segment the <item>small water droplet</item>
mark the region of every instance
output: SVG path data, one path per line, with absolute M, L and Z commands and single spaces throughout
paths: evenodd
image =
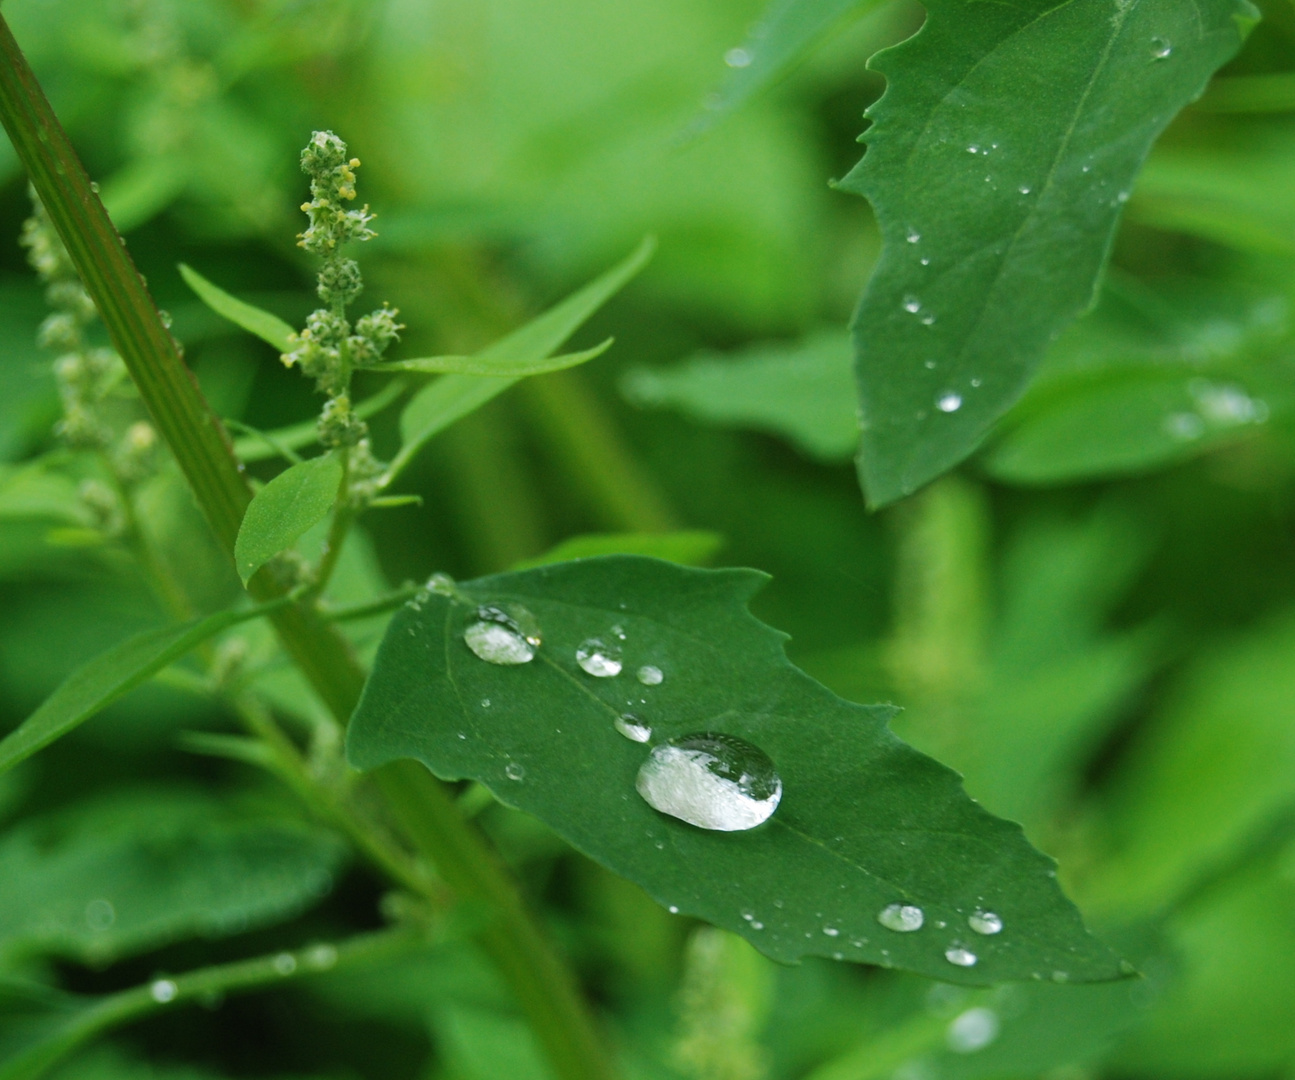
M 877 921 L 886 928 L 898 932 L 912 932 L 918 930 L 923 926 L 924 914 L 921 908 L 915 905 L 894 903 L 884 907 L 877 917 Z
M 937 365 L 936 361 L 928 359 L 924 363 L 924 367 L 929 370 L 934 370 Z
M 1003 928 L 1003 922 L 1000 916 L 992 912 L 984 911 L 977 911 L 968 917 L 968 923 L 971 929 L 977 933 L 984 935 L 993 935 L 999 933 Z
M 1118 203 L 1122 204 L 1127 202 L 1130 197 L 1130 193 L 1127 191 L 1120 191 L 1116 197 Z
M 297 960 L 291 953 L 283 952 L 274 957 L 273 966 L 276 972 L 284 977 L 293 974 L 297 968 Z
M 87 905 L 85 911 L 85 920 L 88 926 L 92 931 L 101 932 L 106 930 L 112 926 L 116 919 L 115 907 L 107 899 L 93 899 Z
M 1023 195 L 1027 195 L 1031 193 L 1031 188 L 1027 185 L 1021 185 L 1018 189 L 1019 193 Z
M 465 643 L 479 658 L 495 664 L 512 665 L 526 663 L 533 659 L 541 641 L 538 621 L 526 608 L 516 604 L 481 605 L 477 611 L 478 621 L 468 626 L 463 635 Z
M 956 412 L 962 405 L 962 400 L 961 396 L 954 392 L 946 392 L 939 396 L 936 402 L 936 406 L 941 412 L 948 413 Z
M 1199 438 L 1204 434 L 1205 426 L 1204 422 L 1196 413 L 1178 412 L 1166 417 L 1164 423 L 1164 430 L 1174 438 L 1184 441 L 1191 441 Z
M 1091 164 L 1086 164 L 1081 167 L 1081 171 L 1084 173 L 1087 173 L 1091 171 Z
M 679 908 L 675 905 L 670 905 L 668 908 L 669 913 L 674 914 L 678 914 Z
M 1000 1029 L 999 1017 L 994 1010 L 983 1007 L 977 1007 L 964 1011 L 952 1021 L 946 1033 L 946 1042 L 950 1050 L 956 1053 L 966 1054 L 976 1052 L 991 1044 L 998 1036 Z
M 753 57 L 751 53 L 746 49 L 741 47 L 736 47 L 725 53 L 724 60 L 725 64 L 732 68 L 739 69 L 747 67 L 752 63 Z
M 576 650 L 576 660 L 580 667 L 589 675 L 601 678 L 618 676 L 622 669 L 621 650 L 616 646 L 607 644 L 596 637 L 584 640 Z
M 648 686 L 654 686 L 659 685 L 663 682 L 664 676 L 661 669 L 653 665 L 644 665 L 638 669 L 637 674 L 638 681 L 642 684 Z
M 929 257 L 923 257 L 919 260 L 921 266 L 929 266 L 931 261 Z
M 782 783 L 770 758 L 747 741 L 727 734 L 703 733 L 677 739 L 655 748 L 639 770 L 635 789 L 655 809 L 701 828 L 719 831 L 740 831 L 754 828 L 768 819 L 776 809 L 782 796 Z
M 972 378 L 970 381 L 970 385 L 974 388 L 979 388 L 982 384 L 982 380 L 979 378 Z
M 910 294 L 905 297 L 902 305 L 905 311 L 914 314 L 921 310 L 921 301 L 915 296 Z
M 170 329 L 173 323 L 173 317 L 169 311 L 162 309 L 158 309 L 158 316 L 164 328 Z
M 837 937 L 840 932 L 839 928 L 830 925 L 822 927 L 822 933 L 830 937 Z
M 516 762 L 509 762 L 506 766 L 504 771 L 507 778 L 514 781 L 520 781 L 524 779 L 526 772 L 524 766 Z
M 911 244 L 915 244 L 919 242 L 921 238 L 921 234 L 917 230 L 910 228 L 907 233 L 906 238 L 907 242 Z
M 977 154 L 981 152 L 981 148 L 977 145 L 973 144 L 967 147 L 967 152 L 973 154 Z
M 761 921 L 757 920 L 753 920 L 751 923 L 751 928 L 758 931 L 763 929 L 764 925 Z
M 150 996 L 158 1003 L 165 1004 L 174 1000 L 178 992 L 178 988 L 175 982 L 169 979 L 157 979 L 150 986 Z
M 318 970 L 329 970 L 336 964 L 338 957 L 338 952 L 335 946 L 326 943 L 322 943 L 310 947 L 305 954 L 306 963 L 312 968 Z
M 1166 38 L 1156 36 L 1151 39 L 1152 53 L 1153 59 L 1158 60 L 1168 59 L 1172 52 L 1172 45 Z
M 962 946 L 952 946 L 945 951 L 945 959 L 952 964 L 962 967 L 971 967 L 977 963 L 977 956 Z
M 430 576 L 425 586 L 429 592 L 446 597 L 453 597 L 455 589 L 455 582 L 448 574 L 437 572 Z
M 624 713 L 615 719 L 614 724 L 615 729 L 626 738 L 637 743 L 647 743 L 651 737 L 652 731 L 650 726 L 643 722 L 641 718 L 631 713 Z
M 754 919 L 754 912 L 749 910 L 743 910 L 740 914 L 745 921 L 750 922 Z
M 920 321 L 923 325 L 928 326 L 933 325 L 936 320 L 935 314 L 928 313 L 922 317 Z
M 483 698 L 480 703 L 482 708 L 489 708 L 491 705 L 491 700 L 488 698 Z

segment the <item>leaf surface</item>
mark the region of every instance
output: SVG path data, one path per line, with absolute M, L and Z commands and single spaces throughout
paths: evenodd
M 683 565 L 698 566 L 707 564 L 725 544 L 721 534 L 704 530 L 684 530 L 666 533 L 624 533 L 586 534 L 570 537 L 538 557 L 517 564 L 511 569 L 521 570 L 574 559 L 615 554 L 631 554 L 661 559 Z
M 186 937 L 229 935 L 291 917 L 326 893 L 342 857 L 343 845 L 335 835 L 278 817 L 250 815 L 209 797 L 181 791 L 137 791 L 113 794 L 10 829 L 0 841 L 0 877 L 15 886 L 0 893 L 0 954 L 19 955 L 45 953 L 98 962 L 151 949 Z
M 783 436 L 812 457 L 825 461 L 848 460 L 857 448 L 859 438 L 850 339 L 843 330 L 825 330 L 791 345 L 760 344 L 726 357 L 705 352 L 668 369 L 638 369 L 629 373 L 621 385 L 627 397 L 640 406 L 672 407 L 702 422 L 764 431 Z
M 163 627 L 138 634 L 94 658 L 73 673 L 20 725 L 0 742 L 0 775 L 77 727 L 204 641 L 232 626 L 265 613 L 263 607 L 239 611 L 227 611 L 177 626 Z
M 870 504 L 883 506 L 909 493 L 964 459 L 1025 389 L 1049 342 L 1091 302 L 1124 202 L 1154 138 L 1241 44 L 1240 22 L 1253 11 L 1244 0 L 1205 0 L 1193 5 L 1170 0 L 1032 0 L 1016 5 L 967 4 L 933 0 L 923 30 L 871 62 L 888 77 L 888 91 L 870 111 L 866 155 L 840 186 L 871 199 L 884 235 L 883 254 L 856 312 L 854 327 L 862 414 L 861 479 Z
M 540 818 L 580 850 L 646 889 L 659 902 L 737 932 L 774 959 L 791 962 L 810 954 L 889 964 L 951 981 L 985 983 L 1063 971 L 1077 981 L 1119 977 L 1117 958 L 1085 932 L 1078 914 L 1057 888 L 1051 862 L 1027 844 L 1018 826 L 993 817 L 966 797 L 954 773 L 902 743 L 887 730 L 888 706 L 859 706 L 838 698 L 788 663 L 782 635 L 755 620 L 745 605 L 766 578 L 750 570 L 699 571 L 634 556 L 609 556 L 492 577 L 458 586 L 454 598 L 427 593 L 395 615 L 348 733 L 348 758 L 361 769 L 412 756 L 446 779 L 473 778 L 503 801 Z M 612 722 L 628 711 L 652 727 L 652 744 L 700 732 L 719 732 L 746 740 L 770 755 L 783 782 L 782 802 L 767 824 L 748 831 L 717 834 L 654 811 L 635 791 L 635 778 L 651 747 L 620 736 Z M 532 663 L 505 667 L 480 661 L 462 639 L 480 604 L 521 603 L 539 619 L 544 641 Z M 624 671 L 614 678 L 593 678 L 576 665 L 575 649 L 590 636 L 615 642 L 623 631 Z M 907 934 L 882 928 L 877 915 L 893 902 L 921 905 L 923 928 Z M 967 927 L 977 909 L 993 910 L 1005 921 L 1002 933 L 983 937 Z M 665 680 L 649 687 L 635 677 L 641 664 L 659 667 Z M 944 953 L 960 946 L 975 952 L 975 965 L 957 966 Z
M 281 352 L 287 352 L 291 347 L 289 337 L 296 332 L 292 326 L 278 317 L 237 298 L 219 287 L 185 264 L 179 264 L 179 270 L 184 280 L 205 304 L 218 314 L 271 345 Z
M 376 366 L 375 370 L 432 373 L 452 373 L 481 376 L 518 378 L 560 370 L 579 365 L 602 355 L 613 343 L 614 339 L 609 338 L 596 346 L 586 350 L 552 356 L 536 357 L 535 352 L 522 349 L 499 349 L 503 342 L 472 356 L 439 356 L 387 362 Z
M 336 455 L 329 453 L 296 464 L 283 471 L 256 493 L 245 512 L 235 544 L 235 558 L 237 569 L 244 583 L 267 561 L 286 549 L 327 515 L 337 498 L 343 475 L 342 463 Z

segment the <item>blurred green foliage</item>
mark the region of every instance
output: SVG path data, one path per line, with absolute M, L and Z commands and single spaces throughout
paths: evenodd
M 408 328 L 396 358 L 476 352 L 656 234 L 660 251 L 642 275 L 571 339 L 573 350 L 616 339 L 590 367 L 534 377 L 448 428 L 406 470 L 403 486 L 424 501 L 372 514 L 347 545 L 327 599 L 347 605 L 439 568 L 460 577 L 506 569 L 575 536 L 705 531 L 725 540 L 637 548 L 771 572 L 756 613 L 791 636 L 791 659 L 851 701 L 901 704 L 896 732 L 965 774 L 968 791 L 1059 860 L 1061 880 L 1097 930 L 1137 963 L 1143 977 L 1097 988 L 1045 982 L 971 991 L 879 969 L 814 960 L 784 968 L 661 908 L 520 813 L 481 799 L 478 816 L 586 984 L 628 1077 L 705 1079 L 1230 1078 L 1295 1076 L 1295 425 L 1295 222 L 1290 181 L 1295 175 L 1295 6 L 1270 0 L 1241 53 L 1156 145 L 1128 204 L 1097 308 L 1054 343 L 1031 390 L 960 472 L 876 516 L 865 513 L 841 427 L 855 407 L 829 363 L 822 395 L 792 400 L 782 387 L 824 334 L 841 333 L 881 246 L 868 205 L 826 187 L 856 161 L 861 112 L 883 89 L 865 61 L 921 24 L 915 3 L 822 5 L 828 37 L 749 95 L 725 64 L 765 13 L 759 0 L 559 0 L 7 0 L 4 9 L 218 412 L 263 431 L 310 420 L 318 402 L 266 347 L 211 314 L 180 281 L 179 261 L 296 326 L 314 305 L 312 267 L 293 245 L 305 190 L 296 155 L 313 128 L 337 130 L 362 160 L 379 236 L 364 252 L 370 297 L 398 304 Z M 182 663 L 0 781 L 0 1058 L 70 1013 L 81 995 L 110 993 L 173 972 L 368 929 L 404 902 L 228 743 L 184 738 L 239 730 Z M 224 1076 L 477 1080 L 546 1076 L 531 1036 L 497 977 L 452 925 L 425 954 L 343 971 L 125 1027 L 56 1072 L 60 1080 L 202 1080 Z M 35 334 L 46 309 L 15 240 L 29 204 L 8 143 L 0 151 L 0 608 L 0 726 L 19 724 L 76 665 L 165 617 L 140 571 L 93 517 L 51 431 L 60 405 Z M 156 550 L 182 574 L 200 611 L 230 604 L 239 591 L 177 477 L 164 470 L 138 493 Z M 306 751 L 337 736 L 263 627 L 250 623 L 214 645 L 214 665 L 245 672 Z M 366 657 L 386 622 L 378 613 L 345 625 Z M 372 421 L 378 456 L 393 455 L 399 437 L 390 412 Z M 759 363 L 769 376 L 735 397 L 727 380 Z

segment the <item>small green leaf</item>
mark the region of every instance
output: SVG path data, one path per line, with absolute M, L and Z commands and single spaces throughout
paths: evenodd
M 447 373 L 491 377 L 520 378 L 564 369 L 582 364 L 603 354 L 613 344 L 614 338 L 609 338 L 589 350 L 538 358 L 521 351 L 498 351 L 502 342 L 474 356 L 440 356 L 388 362 L 376 366 L 371 370 L 431 373 Z
M 1078 914 L 1057 888 L 1052 862 L 1029 846 L 1018 826 L 993 817 L 965 796 L 954 773 L 901 742 L 886 729 L 891 707 L 854 705 L 835 696 L 786 661 L 782 636 L 754 619 L 745 604 L 766 579 L 750 570 L 705 571 L 629 555 L 567 563 L 460 584 L 452 597 L 425 593 L 394 616 L 348 734 L 348 758 L 361 769 L 412 756 L 446 779 L 472 778 L 487 786 L 501 801 L 535 815 L 586 854 L 642 886 L 661 903 L 738 933 L 774 959 L 790 962 L 809 954 L 891 965 L 950 981 L 980 984 L 1063 973 L 1077 982 L 1118 978 L 1117 959 L 1085 931 Z M 782 801 L 766 824 L 741 832 L 708 832 L 656 811 L 636 793 L 636 775 L 654 745 L 704 731 L 745 739 L 770 757 L 782 781 Z M 532 662 L 506 666 L 481 661 L 463 640 L 481 604 L 522 604 L 536 618 L 542 642 Z M 593 636 L 622 649 L 623 673 L 595 679 L 576 662 L 577 647 Z M 890 904 L 921 905 L 925 920 L 917 932 L 895 932 L 877 920 Z M 629 712 L 651 730 L 651 746 L 623 737 L 613 724 Z M 967 920 L 983 909 L 1002 917 L 1001 933 L 977 934 Z
M 849 460 L 859 442 L 855 386 L 852 371 L 852 347 L 847 332 L 826 330 L 793 345 L 760 344 L 726 357 L 703 353 L 667 370 L 638 369 L 629 373 L 621 385 L 628 399 L 641 406 L 673 407 L 698 420 L 719 425 L 765 431 L 785 437 L 809 455 L 823 461 Z
M 256 494 L 247 508 L 236 539 L 235 560 L 239 574 L 245 584 L 262 565 L 289 547 L 308 530 L 324 518 L 336 501 L 343 476 L 342 463 L 336 455 L 329 453 L 292 466 L 278 475 Z
M 888 78 L 888 89 L 870 113 L 866 156 L 840 186 L 871 199 L 884 233 L 884 251 L 857 311 L 854 326 L 862 410 L 861 478 L 870 504 L 881 506 L 910 493 L 964 459 L 1025 389 L 1050 340 L 1091 302 L 1124 202 L 1153 140 L 1241 44 L 1237 17 L 1253 11 L 1244 0 L 1208 0 L 1187 6 L 1175 0 L 1085 0 L 1059 5 L 1050 0 L 998 5 L 931 0 L 928 20 L 918 34 L 872 61 Z
M 485 365 L 520 370 L 540 364 L 647 264 L 655 249 L 656 241 L 649 235 L 629 257 L 551 309 L 476 355 L 476 360 Z M 408 403 L 400 419 L 402 447 L 387 475 L 394 478 L 426 441 L 458 419 L 475 410 L 511 386 L 520 376 L 501 377 L 449 374 L 428 385 Z M 591 349 L 589 355 L 573 354 L 588 359 L 599 352 Z
M 274 315 L 238 299 L 220 288 L 184 263 L 178 265 L 182 278 L 206 305 L 218 314 L 271 345 L 281 352 L 287 352 L 291 347 L 288 337 L 295 332 L 291 325 Z
M 540 556 L 513 565 L 512 570 L 522 570 L 569 560 L 616 554 L 629 554 L 650 557 L 688 566 L 700 566 L 708 564 L 724 545 L 724 538 L 718 533 L 702 530 L 685 530 L 667 533 L 631 533 L 589 534 L 570 537 Z
M 0 775 L 83 723 L 204 641 L 232 626 L 265 613 L 272 604 L 240 611 L 228 611 L 180 625 L 145 631 L 95 657 L 72 674 L 16 729 L 0 741 Z
M 0 878 L 15 885 L 0 892 L 0 955 L 54 954 L 92 963 L 145 951 L 191 936 L 224 936 L 289 918 L 326 894 L 345 849 L 334 834 L 279 818 L 240 812 L 226 802 L 190 792 L 139 791 L 114 794 L 12 827 L 0 842 Z

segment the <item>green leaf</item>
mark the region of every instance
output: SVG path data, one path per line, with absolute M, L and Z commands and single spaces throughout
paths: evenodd
M 1150 369 L 1141 371 L 1117 371 L 1054 388 L 998 439 L 982 460 L 991 476 L 1017 484 L 1050 484 L 1082 481 L 1143 472 L 1187 459 L 1255 432 L 1270 414 L 1266 400 L 1253 396 L 1240 382 L 1202 378 L 1179 370 Z
M 568 538 L 540 556 L 513 565 L 512 570 L 522 570 L 569 560 L 616 554 L 629 554 L 650 557 L 689 566 L 702 566 L 711 561 L 724 544 L 724 538 L 718 533 L 702 530 L 685 530 L 668 533 L 634 533 L 588 534 Z
M 283 320 L 272 314 L 238 299 L 220 288 L 187 265 L 182 263 L 178 267 L 184 280 L 205 304 L 218 314 L 271 345 L 281 352 L 287 352 L 291 347 L 289 336 L 295 333 L 294 328 Z
M 335 454 L 329 453 L 291 466 L 282 472 L 257 492 L 248 506 L 239 530 L 235 546 L 235 561 L 240 576 L 245 584 L 262 565 L 289 547 L 308 530 L 324 518 L 336 501 L 343 476 L 342 462 Z
M 698 420 L 724 426 L 761 430 L 785 437 L 810 456 L 823 461 L 847 460 L 856 450 L 859 439 L 850 339 L 844 331 L 824 330 L 794 345 L 759 344 L 727 357 L 704 352 L 670 369 L 636 369 L 622 381 L 622 390 L 631 401 L 642 406 L 673 407 Z
M 1085 932 L 1078 914 L 1057 888 L 1052 862 L 1027 845 L 1018 826 L 994 818 L 966 797 L 955 774 L 896 739 L 886 727 L 890 706 L 860 706 L 841 700 L 789 664 L 782 636 L 750 616 L 745 604 L 767 578 L 751 570 L 701 571 L 631 556 L 611 556 L 488 578 L 458 586 L 453 597 L 427 593 L 394 616 L 348 734 L 348 758 L 361 769 L 412 756 L 446 779 L 471 778 L 485 784 L 501 801 L 535 815 L 586 854 L 643 887 L 661 903 L 739 933 L 773 959 L 791 962 L 810 954 L 889 964 L 951 981 L 979 984 L 1061 972 L 1078 981 L 1118 978 L 1117 958 Z M 767 824 L 749 831 L 721 833 L 700 829 L 654 810 L 635 792 L 635 778 L 650 748 L 619 735 L 612 722 L 630 711 L 652 728 L 652 744 L 704 731 L 746 739 L 771 757 L 783 782 L 783 800 Z M 538 620 L 544 641 L 532 663 L 504 667 L 479 660 L 462 640 L 479 604 L 523 604 Z M 576 665 L 575 649 L 590 636 L 613 642 L 623 633 L 624 674 L 595 679 Z M 921 905 L 926 922 L 916 933 L 897 933 L 878 924 L 878 913 L 894 902 Z M 968 917 L 983 907 L 1003 917 L 1003 932 L 984 937 L 969 929 Z M 955 966 L 944 953 L 959 945 L 975 951 L 975 966 Z M 660 668 L 663 682 L 645 686 L 634 675 L 642 664 Z
M 880 0 L 773 0 L 741 46 L 729 51 L 724 58 L 731 70 L 715 101 L 707 103 L 707 112 L 693 125 L 695 130 L 703 130 L 779 79 L 808 53 L 818 42 L 843 21 L 880 5 Z
M 69 676 L 21 725 L 0 741 L 0 775 L 77 727 L 204 641 L 237 624 L 264 614 L 273 604 L 255 608 L 224 612 L 177 626 L 164 627 L 139 633 L 94 658 Z
M 541 363 L 568 339 L 585 321 L 642 269 L 655 251 L 656 241 L 649 235 L 629 257 L 529 323 L 482 351 L 476 359 L 485 365 L 521 370 Z M 496 377 L 449 374 L 428 385 L 409 402 L 400 419 L 402 447 L 387 475 L 394 478 L 425 442 L 456 420 L 480 407 L 515 383 L 520 376 Z
M 146 951 L 188 937 L 234 934 L 292 917 L 327 893 L 345 848 L 334 834 L 278 817 L 240 812 L 227 802 L 190 792 L 140 791 L 112 794 L 11 828 L 0 841 L 0 878 L 15 885 L 0 892 L 0 955 L 52 954 L 94 963 Z
M 917 35 L 872 61 L 888 77 L 888 90 L 870 112 L 866 156 L 840 186 L 871 199 L 884 235 L 883 255 L 859 305 L 854 326 L 862 415 L 861 479 L 870 504 L 885 505 L 916 489 L 964 459 L 1025 389 L 1050 340 L 1091 303 L 1124 201 L 1154 138 L 1241 44 L 1237 18 L 1253 10 L 1244 0 L 1208 0 L 1189 6 L 1173 0 L 1082 0 L 1060 5 L 1044 0 L 1001 6 L 932 0 L 927 23 Z
M 533 351 L 529 352 L 523 349 L 501 349 L 507 339 L 474 356 L 440 356 L 388 362 L 376 366 L 371 370 L 431 373 L 451 373 L 477 376 L 518 378 L 560 370 L 579 365 L 602 355 L 613 344 L 614 338 L 609 338 L 589 350 L 537 358 Z

